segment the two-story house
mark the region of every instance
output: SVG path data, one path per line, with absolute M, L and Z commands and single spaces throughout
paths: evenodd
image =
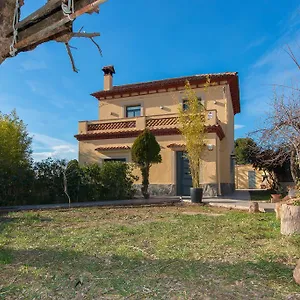
M 204 190 L 204 195 L 214 196 L 227 194 L 234 190 L 234 115 L 240 112 L 239 83 L 237 73 L 227 73 L 205 74 L 117 86 L 113 86 L 113 75 L 115 71 L 113 66 L 103 67 L 104 77 L 104 90 L 99 91 L 92 94 L 98 101 L 99 119 L 95 121 L 79 121 L 79 131 L 76 137 L 79 142 L 79 163 L 102 163 L 109 160 L 118 160 L 131 162 L 131 147 L 136 137 L 147 127 L 152 131 L 161 147 L 162 163 L 152 166 L 150 172 L 150 193 L 158 195 L 189 195 L 189 189 L 191 185 L 191 177 L 189 171 L 188 162 L 184 155 L 185 143 L 178 129 L 177 118 L 179 105 L 185 105 L 184 86 L 187 79 L 207 110 L 207 133 L 206 148 L 204 152 L 201 171 L 201 180 Z M 210 87 L 204 88 L 209 75 L 210 81 Z

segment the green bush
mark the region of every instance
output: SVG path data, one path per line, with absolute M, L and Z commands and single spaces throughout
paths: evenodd
M 126 163 L 120 162 L 105 162 L 100 166 L 96 164 L 86 166 L 82 168 L 83 173 L 82 178 L 82 183 L 81 187 L 82 189 L 80 193 L 82 201 L 95 201 L 129 199 L 133 198 L 135 192 L 133 186 L 134 180 L 136 179 L 132 174 L 132 167 Z
M 141 171 L 142 177 L 142 186 L 141 191 L 145 199 L 149 198 L 148 188 L 149 184 L 149 174 L 152 164 L 160 163 L 162 159 L 160 153 L 160 146 L 156 140 L 155 136 L 151 132 L 149 129 L 145 129 L 137 138 L 134 142 L 131 153 L 132 153 L 132 159 L 139 167 Z

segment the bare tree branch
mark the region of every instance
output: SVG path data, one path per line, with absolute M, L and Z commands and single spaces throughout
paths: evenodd
M 102 51 L 100 47 L 92 37 L 89 39 L 95 44 L 98 49 L 99 52 L 101 56 L 103 56 L 102 53 Z
M 284 50 L 291 58 L 294 62 L 298 68 L 299 69 L 300 69 L 300 65 L 292 50 L 289 45 L 287 45 L 287 49 L 284 49 Z
M 70 46 L 68 43 L 65 43 L 65 44 L 67 51 L 68 54 L 71 62 L 73 71 L 77 73 L 78 73 L 79 70 L 76 68 L 73 56 L 71 51 Z
M 96 33 L 90 33 L 80 32 L 81 31 L 73 33 L 71 35 L 72 39 L 74 37 L 80 38 L 81 37 L 87 38 L 91 38 L 95 37 L 100 36 L 100 33 L 94 32 Z

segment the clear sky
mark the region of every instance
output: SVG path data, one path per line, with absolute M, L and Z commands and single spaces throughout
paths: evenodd
M 0 67 L 0 110 L 6 114 L 16 107 L 18 115 L 28 124 L 28 129 L 33 138 L 34 158 L 38 160 L 51 156 L 62 158 L 77 158 L 77 142 L 73 136 L 77 133 L 78 120 L 97 120 L 97 100 L 89 95 L 103 88 L 103 75 L 101 69 L 104 65 L 114 64 L 116 71 L 114 81 L 115 85 L 205 73 L 239 71 L 242 113 L 235 117 L 235 137 L 242 137 L 257 127 L 262 121 L 272 95 L 272 84 L 289 84 L 299 80 L 298 70 L 284 51 L 284 47 L 289 44 L 300 59 L 300 8 L 298 0 L 254 0 L 250 1 L 232 0 L 227 1 L 215 0 L 208 1 L 198 0 L 181 1 L 177 0 L 155 0 L 149 1 L 125 0 L 108 0 L 101 8 L 100 14 L 85 15 L 77 19 L 73 25 L 76 30 L 83 26 L 86 32 L 100 32 L 102 37 L 96 38 L 104 53 L 101 58 L 95 46 L 87 39 L 74 39 L 70 44 L 79 49 L 73 51 L 79 73 L 73 73 L 64 44 L 53 42 L 42 45 L 32 51 L 7 60 Z M 22 18 L 38 8 L 42 1 L 26 0 L 22 12 Z

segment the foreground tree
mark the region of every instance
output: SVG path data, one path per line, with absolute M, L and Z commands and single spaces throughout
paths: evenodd
M 145 129 L 137 138 L 134 143 L 132 147 L 132 159 L 139 167 L 141 171 L 142 177 L 142 186 L 141 191 L 145 199 L 149 199 L 148 185 L 149 187 L 149 172 L 152 164 L 161 163 L 160 147 L 154 136 L 149 129 Z
M 31 144 L 32 140 L 27 131 L 26 125 L 18 118 L 16 111 L 9 114 L 0 114 L 0 187 L 1 185 L 0 194 L 0 204 L 5 205 L 17 203 L 24 203 L 31 187 L 33 173 L 31 168 L 32 162 L 31 153 L 32 155 Z
M 53 40 L 65 43 L 68 55 L 69 55 L 72 65 L 74 71 L 77 72 L 69 43 L 72 37 L 85 37 L 90 39 L 97 47 L 101 54 L 100 46 L 93 40 L 93 37 L 99 36 L 99 33 L 86 33 L 81 31 L 77 32 L 73 32 L 73 21 L 78 17 L 85 13 L 99 12 L 99 5 L 107 0 L 50 0 L 29 16 L 22 20 L 20 19 L 22 7 L 24 4 L 24 0 L 1 0 L 0 5 L 0 65 L 6 58 L 14 56 L 21 52 L 32 50 L 40 44 Z
M 187 80 L 185 87 L 185 93 L 186 103 L 185 107 L 181 106 L 179 108 L 179 129 L 185 141 L 186 145 L 186 154 L 189 161 L 189 166 L 192 178 L 193 189 L 200 189 L 200 177 L 201 161 L 204 148 L 205 148 L 206 128 L 205 124 L 206 120 L 205 109 L 199 100 L 195 92 L 191 87 L 189 82 Z M 205 89 L 206 89 L 209 84 L 209 78 L 208 78 Z
M 268 116 L 265 122 L 265 127 L 252 133 L 255 137 L 262 149 L 267 149 L 273 153 L 273 155 L 269 155 L 266 160 L 266 163 L 270 165 L 275 164 L 283 164 L 286 160 L 290 159 L 290 168 L 294 183 L 297 183 L 300 171 L 299 167 L 300 157 L 300 92 L 296 90 L 288 91 L 288 94 L 283 94 L 279 95 L 275 91 L 273 102 Z

